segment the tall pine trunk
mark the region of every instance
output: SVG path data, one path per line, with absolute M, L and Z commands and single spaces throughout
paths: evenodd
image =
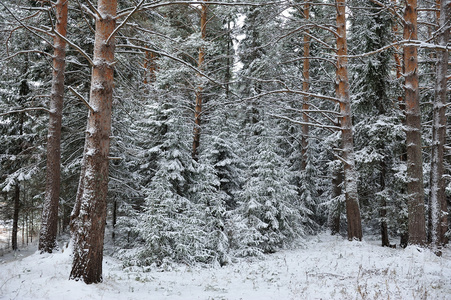
M 18 250 L 18 242 L 17 238 L 18 232 L 19 212 L 20 208 L 20 185 L 18 181 L 15 185 L 14 195 L 13 199 L 14 203 L 13 208 L 14 208 L 13 213 L 13 219 L 12 234 L 12 238 L 11 242 L 12 248 L 14 251 Z
M 386 163 L 383 161 L 381 161 L 380 164 L 381 171 L 379 181 L 380 179 L 380 189 L 382 193 L 381 197 L 379 215 L 381 222 L 380 220 L 381 238 L 381 243 L 383 247 L 390 247 L 388 231 L 387 216 L 387 203 L 384 195 L 386 177 L 387 167 Z
M 348 238 L 350 240 L 355 239 L 362 240 L 362 230 L 357 185 L 358 174 L 355 168 L 355 158 L 353 141 L 352 115 L 349 92 L 349 82 L 347 64 L 348 63 L 347 54 L 346 25 L 346 0 L 336 0 L 337 12 L 337 18 L 336 16 L 337 30 L 337 97 L 340 101 L 340 105 L 342 136 L 342 157 L 344 160 L 344 184 L 345 189 Z
M 302 135 L 301 146 L 302 162 L 301 166 L 302 170 L 305 170 L 307 165 L 307 151 L 308 145 L 309 127 L 308 123 L 309 119 L 306 111 L 309 109 L 309 97 L 304 95 L 303 100 L 303 106 L 302 104 L 303 116 Z M 303 92 L 308 93 L 310 86 L 310 62 L 309 58 L 310 54 L 310 43 L 309 30 L 306 30 L 303 39 L 304 56 L 303 67 L 303 81 L 302 88 Z M 310 4 L 306 3 L 304 6 L 303 13 L 307 23 L 309 19 L 310 9 Z
M 45 200 L 42 215 L 42 219 L 38 249 L 41 253 L 46 252 L 51 253 L 57 246 L 56 239 L 58 224 L 58 210 L 60 191 L 60 177 L 61 169 L 60 165 L 61 157 L 60 153 L 61 143 L 61 129 L 63 105 L 64 85 L 65 58 L 66 54 L 66 42 L 56 34 L 54 40 L 53 75 L 50 102 L 50 108 L 47 143 L 47 159 Z M 68 0 L 59 0 L 55 3 L 56 21 L 55 30 L 62 36 L 66 36 L 68 8 Z
M 108 41 L 109 36 L 113 33 L 116 23 L 115 19 L 117 7 L 117 0 L 98 0 L 98 7 L 99 15 L 96 20 L 96 26 L 92 75 L 91 83 L 90 102 L 92 109 L 89 113 L 82 169 L 75 209 L 72 214 L 72 224 L 74 248 L 73 262 L 70 279 L 83 280 L 86 284 L 102 282 L 102 271 L 103 249 L 106 217 L 108 182 L 108 160 L 110 140 L 112 104 L 115 42 L 114 37 Z
M 448 56 L 448 50 L 438 50 L 437 53 L 435 95 L 433 110 L 432 145 L 431 164 L 430 187 L 430 223 L 431 227 L 429 229 L 432 243 L 439 247 L 447 243 L 447 238 L 445 237 L 448 227 L 447 204 L 445 192 L 444 167 L 444 148 L 446 140 L 446 130 L 447 120 L 445 115 L 447 98 L 447 84 Z M 442 0 L 437 3 L 439 5 L 440 12 L 438 16 L 439 24 L 438 44 L 445 47 L 449 41 L 450 34 L 449 33 L 451 27 L 449 23 L 451 12 L 451 0 Z
M 200 144 L 201 124 L 202 104 L 203 100 L 203 96 L 202 92 L 203 90 L 202 84 L 198 86 L 196 93 L 195 102 L 194 128 L 193 135 L 192 158 L 196 160 L 198 159 L 198 148 Z M 207 14 L 207 6 L 206 2 L 209 0 L 205 0 L 201 5 L 201 37 L 204 42 L 206 36 Z M 198 66 L 200 70 L 203 68 L 205 57 L 205 49 L 202 45 L 199 49 Z
M 421 245 L 425 243 L 426 239 L 425 225 L 424 204 L 423 170 L 422 165 L 421 132 L 421 115 L 419 101 L 418 58 L 416 45 L 406 45 L 404 48 L 404 63 L 405 85 L 406 140 L 407 152 L 407 172 L 408 180 L 407 184 L 408 202 L 408 222 L 409 244 L 416 244 Z M 404 40 L 417 40 L 417 0 L 406 0 L 406 6 L 404 14 L 405 23 L 404 28 Z

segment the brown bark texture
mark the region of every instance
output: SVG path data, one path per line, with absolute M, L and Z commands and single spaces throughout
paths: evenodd
M 426 241 L 425 221 L 424 208 L 424 195 L 421 140 L 421 115 L 419 101 L 418 59 L 417 51 L 417 47 L 413 45 L 406 45 L 403 50 L 404 62 L 405 86 L 406 141 L 407 151 L 407 172 L 408 180 L 407 184 L 408 202 L 408 214 L 409 218 L 408 222 L 409 244 L 423 245 Z M 404 29 L 404 40 L 417 40 L 417 0 L 407 0 L 404 15 L 405 22 Z
M 83 280 L 86 284 L 102 282 L 102 269 L 104 234 L 105 230 L 108 182 L 108 160 L 110 141 L 113 85 L 115 41 L 113 37 L 107 44 L 108 37 L 114 32 L 116 24 L 115 18 L 117 7 L 117 0 L 98 0 L 99 18 L 97 16 L 94 49 L 94 54 L 91 83 L 90 105 L 94 110 L 89 112 L 81 177 L 77 194 L 76 206 L 72 214 L 72 237 L 74 245 L 73 263 L 70 278 L 76 280 Z
M 380 204 L 379 216 L 381 220 L 380 224 L 381 234 L 381 243 L 383 247 L 390 247 L 388 231 L 387 218 L 387 205 L 386 200 L 382 194 Z M 383 160 L 380 164 L 381 171 L 380 178 L 380 183 L 381 189 L 382 193 L 385 189 L 385 183 L 387 167 L 384 161 L 383 163 Z
M 203 94 L 202 96 L 203 89 L 201 84 L 197 89 L 196 93 L 195 102 L 194 126 L 193 135 L 192 158 L 196 160 L 198 159 L 198 148 L 200 144 L 201 124 L 202 105 L 203 99 Z M 204 0 L 204 3 L 201 4 L 201 37 L 204 41 L 206 37 L 207 13 L 207 6 L 206 2 L 209 0 Z M 198 63 L 198 67 L 200 70 L 203 68 L 205 57 L 205 48 L 200 46 L 199 52 Z
M 156 78 L 156 69 L 157 71 L 156 57 L 155 53 L 150 51 L 145 51 L 144 68 L 145 72 L 144 77 L 144 82 L 142 83 L 146 84 L 155 82 Z
M 340 201 L 336 201 L 336 205 L 330 208 L 329 213 L 328 220 L 328 224 L 332 235 L 339 234 L 340 230 L 340 218 L 341 214 L 342 202 Z M 332 175 L 332 198 L 336 199 L 342 195 L 342 191 L 343 175 L 342 170 L 335 168 Z
M 337 97 L 340 101 L 340 105 L 342 136 L 342 158 L 345 160 L 344 169 L 345 193 L 348 239 L 351 240 L 355 239 L 362 240 L 362 232 L 361 219 L 357 187 L 357 183 L 358 175 L 355 168 L 355 158 L 353 142 L 352 121 L 352 113 L 349 92 L 349 82 L 347 66 L 348 61 L 347 56 L 346 23 L 346 17 L 345 12 L 346 4 L 346 0 L 336 0 L 337 14 L 336 20 L 337 26 L 337 71 L 336 75 L 337 85 Z
M 302 170 L 305 170 L 307 165 L 307 150 L 308 146 L 309 126 L 306 124 L 309 122 L 309 118 L 306 112 L 309 108 L 309 97 L 304 95 L 302 108 L 303 112 L 303 120 L 302 131 L 301 148 L 302 162 L 301 166 Z M 303 73 L 303 83 L 302 88 L 303 92 L 308 93 L 310 86 L 310 62 L 309 58 L 310 54 L 310 43 L 309 30 L 307 29 L 304 35 L 303 40 L 304 45 L 303 50 L 304 50 Z M 303 13 L 305 19 L 308 23 L 310 11 L 310 4 L 306 3 L 304 6 Z
M 58 209 L 60 192 L 61 154 L 60 156 L 61 140 L 61 129 L 63 105 L 65 60 L 66 54 L 66 42 L 56 34 L 54 40 L 53 73 L 51 93 L 47 143 L 46 187 L 44 205 L 42 213 L 42 219 L 38 249 L 42 253 L 46 252 L 50 253 L 57 248 L 56 238 L 58 225 Z M 56 16 L 56 21 L 55 30 L 62 36 L 66 36 L 67 26 L 68 4 L 68 0 L 58 0 L 54 5 Z
M 14 251 L 18 250 L 18 242 L 17 238 L 18 230 L 19 212 L 20 208 L 20 187 L 19 183 L 15 183 L 14 199 L 13 197 L 14 202 L 13 219 L 12 234 L 12 238 L 11 242 L 12 248 Z
M 433 108 L 432 142 L 431 157 L 430 192 L 429 211 L 430 209 L 430 226 L 431 242 L 436 246 L 440 247 L 447 243 L 447 239 L 445 235 L 448 229 L 447 203 L 446 199 L 445 190 L 446 184 L 444 178 L 444 148 L 446 140 L 446 132 L 447 118 L 446 119 L 447 89 L 448 51 L 437 50 L 437 54 L 435 92 L 435 98 Z M 446 47 L 450 36 L 449 32 L 451 27 L 449 23 L 451 12 L 451 0 L 442 0 L 437 3 L 439 11 L 437 15 L 439 23 L 438 44 Z

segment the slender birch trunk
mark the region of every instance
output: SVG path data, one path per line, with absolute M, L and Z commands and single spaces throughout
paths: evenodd
M 42 219 L 38 249 L 41 253 L 46 252 L 50 253 L 57 248 L 56 238 L 58 225 L 58 209 L 60 192 L 61 154 L 60 156 L 61 140 L 61 129 L 63 105 L 64 85 L 65 60 L 66 52 L 66 42 L 57 35 L 55 35 L 54 40 L 53 73 L 50 103 L 50 108 L 47 143 L 47 159 L 45 199 L 42 214 Z M 68 0 L 58 0 L 55 4 L 56 22 L 55 30 L 62 36 L 66 36 L 67 27 L 68 5 Z
M 408 180 L 407 184 L 408 202 L 408 214 L 409 218 L 408 222 L 409 244 L 416 244 L 420 245 L 424 244 L 426 240 L 424 206 L 424 195 L 421 140 L 421 115 L 419 101 L 418 58 L 417 51 L 417 47 L 413 45 L 404 45 L 404 59 L 406 118 L 406 126 L 407 166 L 407 172 Z M 417 40 L 417 0 L 407 0 L 404 15 L 405 24 L 404 27 L 404 40 Z
M 196 160 L 198 159 L 198 148 L 200 143 L 201 125 L 202 104 L 203 100 L 202 94 L 203 90 L 202 85 L 199 85 L 196 92 L 195 105 L 194 123 L 195 123 L 193 133 L 192 158 Z M 206 2 L 209 0 L 204 0 L 201 6 L 201 37 L 204 42 L 206 36 L 207 14 L 207 6 Z M 205 57 L 205 50 L 203 46 L 199 48 L 198 66 L 199 70 L 203 68 Z
M 115 18 L 117 7 L 117 0 L 98 0 L 98 7 L 99 15 L 96 20 L 96 26 L 92 75 L 91 81 L 90 104 L 93 110 L 89 111 L 82 170 L 79 189 L 77 196 L 76 206 L 72 214 L 73 218 L 72 223 L 74 250 L 73 263 L 70 278 L 76 280 L 83 280 L 86 284 L 102 282 L 102 270 L 103 250 L 106 216 L 108 181 L 108 160 L 110 141 L 112 105 L 114 64 L 115 41 L 113 37 L 107 42 L 109 37 L 114 31 L 116 24 Z
M 431 242 L 436 246 L 440 247 L 447 243 L 447 238 L 445 237 L 448 227 L 447 204 L 445 192 L 444 167 L 444 147 L 446 140 L 446 131 L 447 119 L 445 114 L 447 98 L 447 87 L 448 51 L 438 50 L 437 55 L 436 71 L 435 96 L 433 111 L 432 144 L 431 164 L 430 185 L 431 189 L 430 194 L 430 224 Z M 438 44 L 445 47 L 449 41 L 450 36 L 449 32 L 451 27 L 449 23 L 451 12 L 451 0 L 437 1 L 437 5 L 441 12 L 438 15 L 439 25 Z
M 342 133 L 342 157 L 345 161 L 344 166 L 345 195 L 346 199 L 346 207 L 348 238 L 350 240 L 355 239 L 362 240 L 362 235 L 361 220 L 357 187 L 357 183 L 358 175 L 355 168 L 355 158 L 353 141 L 352 115 L 349 92 L 349 82 L 347 66 L 348 61 L 347 56 L 346 23 L 346 17 L 345 13 L 346 4 L 346 0 L 336 0 L 337 15 L 336 19 L 337 25 L 337 80 L 337 97 L 340 102 L 341 123 Z

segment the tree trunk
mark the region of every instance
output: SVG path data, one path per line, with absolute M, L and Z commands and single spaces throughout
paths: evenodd
M 96 25 L 93 66 L 91 83 L 90 104 L 94 111 L 89 111 L 82 170 L 76 204 L 72 215 L 73 219 L 72 230 L 73 228 L 74 256 L 70 278 L 76 280 L 83 280 L 86 284 L 102 282 L 102 271 L 103 249 L 106 217 L 108 182 L 108 160 L 110 141 L 112 105 L 115 41 L 113 37 L 107 44 L 108 37 L 113 33 L 116 24 L 115 19 L 117 7 L 117 0 L 98 0 L 98 7 L 99 15 L 96 21 Z
M 426 240 L 424 206 L 424 195 L 421 140 L 421 117 L 419 101 L 418 60 L 417 51 L 417 47 L 413 45 L 406 45 L 404 48 L 404 59 L 406 118 L 406 135 L 407 157 L 407 172 L 408 180 L 407 184 L 408 202 L 408 214 L 409 218 L 408 222 L 409 244 L 414 244 L 423 245 Z M 404 40 L 417 40 L 417 0 L 407 0 L 404 15 L 405 22 L 404 29 Z
M 342 201 L 337 201 L 335 206 L 330 209 L 328 219 L 329 226 L 332 235 L 339 234 L 340 230 L 340 220 L 342 205 Z M 335 168 L 332 175 L 332 198 L 336 199 L 340 197 L 342 193 L 343 174 L 341 168 Z
M 308 127 L 309 120 L 308 116 L 306 112 L 309 108 L 309 97 L 304 95 L 303 100 L 303 106 L 302 104 L 303 116 L 302 134 L 301 147 L 302 161 L 301 166 L 302 170 L 305 170 L 307 165 L 307 150 L 308 146 L 309 126 Z M 304 48 L 303 74 L 303 87 L 302 85 L 303 92 L 307 93 L 309 92 L 310 68 L 310 63 L 309 59 L 310 51 L 310 43 L 309 30 L 306 30 L 303 38 Z M 304 4 L 304 8 L 303 13 L 307 23 L 309 19 L 310 9 L 310 3 Z
M 448 59 L 448 51 L 438 50 L 437 53 L 436 76 L 435 91 L 435 99 L 433 109 L 432 146 L 431 163 L 429 212 L 430 210 L 430 226 L 431 242 L 436 246 L 440 247 L 447 243 L 445 235 L 448 229 L 447 204 L 445 192 L 444 167 L 444 147 L 446 140 L 446 130 L 447 120 L 445 115 L 447 98 L 447 81 Z M 449 21 L 451 13 L 451 0 L 441 0 L 438 4 L 440 11 L 438 16 L 440 31 L 438 35 L 438 44 L 446 47 L 449 40 L 449 35 L 450 28 Z
M 114 241 L 115 237 L 115 233 L 117 220 L 117 200 L 115 199 L 113 203 L 112 220 L 112 238 Z
M 387 218 L 387 205 L 386 200 L 384 195 L 385 185 L 387 167 L 385 163 L 386 162 L 381 161 L 380 165 L 381 169 L 380 178 L 381 193 L 382 193 L 380 204 L 379 216 L 381 221 L 380 220 L 381 232 L 381 241 L 382 247 L 388 247 L 390 246 L 388 233 Z
M 336 19 L 337 25 L 337 91 L 337 97 L 340 101 L 340 105 L 342 136 L 342 157 L 345 161 L 344 166 L 345 195 L 346 199 L 346 211 L 347 219 L 348 239 L 351 240 L 355 239 L 362 240 L 362 234 L 361 220 L 357 187 L 357 183 L 358 175 L 355 169 L 355 158 L 353 142 L 352 115 L 349 92 L 349 82 L 347 66 L 347 60 L 346 19 L 345 11 L 346 5 L 346 0 L 336 0 L 337 10 L 337 15 Z
M 155 73 L 157 69 L 156 60 L 156 56 L 153 52 L 149 51 L 145 51 L 144 68 L 145 72 L 144 77 L 144 84 L 152 83 L 155 82 L 156 78 L 156 74 Z
M 202 106 L 203 98 L 202 91 L 203 89 L 201 84 L 197 89 L 196 93 L 195 104 L 194 126 L 193 135 L 192 158 L 196 160 L 198 159 L 198 149 L 200 142 L 201 122 Z M 201 5 L 201 37 L 204 41 L 206 37 L 207 13 L 207 6 L 206 2 L 209 0 L 205 0 Z M 199 48 L 198 69 L 202 69 L 203 67 L 205 56 L 205 50 L 203 46 Z
M 15 184 L 14 199 L 13 197 L 14 203 L 13 218 L 12 235 L 11 244 L 14 251 L 18 250 L 18 238 L 17 240 L 18 230 L 19 215 L 20 205 L 20 185 L 18 182 Z
M 58 225 L 58 209 L 60 192 L 61 154 L 60 156 L 61 140 L 61 130 L 63 103 L 64 87 L 65 55 L 66 57 L 66 42 L 55 34 L 54 41 L 53 74 L 50 104 L 50 108 L 47 143 L 47 158 L 45 198 L 43 210 L 39 244 L 38 248 L 41 253 L 46 252 L 50 253 L 57 248 L 56 238 Z M 61 36 L 66 36 L 68 8 L 68 0 L 58 0 L 55 5 L 56 17 L 56 24 L 55 29 Z

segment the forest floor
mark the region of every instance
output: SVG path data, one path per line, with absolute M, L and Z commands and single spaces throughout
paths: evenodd
M 381 248 L 377 240 L 366 240 L 362 242 L 350 242 L 341 237 L 324 234 L 306 238 L 304 247 L 292 250 L 286 250 L 267 256 L 263 260 L 251 259 L 243 259 L 236 263 L 223 267 L 214 267 L 177 265 L 165 270 L 154 268 L 123 268 L 121 262 L 108 256 L 103 259 L 104 282 L 100 284 L 87 285 L 83 283 L 68 280 L 71 264 L 71 249 L 63 247 L 59 253 L 40 255 L 37 251 L 12 253 L 0 257 L 0 299 L 36 300 L 47 299 L 69 300 L 74 299 L 104 299 L 108 300 L 143 299 L 210 299 L 277 300 L 300 299 L 304 300 L 319 299 L 451 299 L 451 249 L 445 249 L 441 257 L 436 256 L 432 251 L 411 246 L 405 249 Z

